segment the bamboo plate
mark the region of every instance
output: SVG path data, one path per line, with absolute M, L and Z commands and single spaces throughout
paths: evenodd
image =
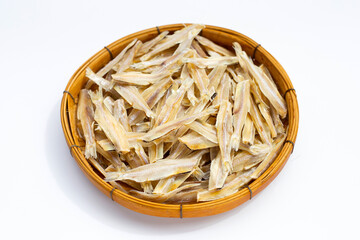
M 263 174 L 249 185 L 249 188 L 245 188 L 234 194 L 224 198 L 208 202 L 181 205 L 156 203 L 136 198 L 114 188 L 102 179 L 101 175 L 95 171 L 85 158 L 80 149 L 85 145 L 77 133 L 76 128 L 76 103 L 79 92 L 87 80 L 85 76 L 85 68 L 89 67 L 96 72 L 101 68 L 122 50 L 127 45 L 135 38 L 142 41 L 146 41 L 155 37 L 161 32 L 166 30 L 170 32 L 183 28 L 183 24 L 171 24 L 145 30 L 129 35 L 118 40 L 101 50 L 88 60 L 74 73 L 67 85 L 61 103 L 61 120 L 62 126 L 66 140 L 72 154 L 80 168 L 90 181 L 102 192 L 114 201 L 128 208 L 141 213 L 155 216 L 176 218 L 181 217 L 197 217 L 208 216 L 218 214 L 232 209 L 247 201 L 264 189 L 281 171 L 292 152 L 297 135 L 299 120 L 299 110 L 295 91 L 291 82 L 286 72 L 273 56 L 257 43 L 248 37 L 235 31 L 215 26 L 207 26 L 203 29 L 201 35 L 231 50 L 234 40 L 240 43 L 245 52 L 259 63 L 264 64 L 269 70 L 280 91 L 284 95 L 288 108 L 288 114 L 287 119 L 289 126 L 288 135 L 287 139 L 280 152 L 274 161 Z

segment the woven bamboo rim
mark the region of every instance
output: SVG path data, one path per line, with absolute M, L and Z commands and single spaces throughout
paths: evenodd
M 67 85 L 62 98 L 61 107 L 61 121 L 66 141 L 74 158 L 81 169 L 88 179 L 102 192 L 110 198 L 125 207 L 141 213 L 155 216 L 179 218 L 198 217 L 214 215 L 230 210 L 240 205 L 250 199 L 264 189 L 277 176 L 284 166 L 292 152 L 297 135 L 299 120 L 299 113 L 298 104 L 295 91 L 291 82 L 286 72 L 274 57 L 261 46 L 253 40 L 246 36 L 235 31 L 219 27 L 206 25 L 206 28 L 202 30 L 201 35 L 221 45 L 230 49 L 234 41 L 239 42 L 248 55 L 253 57 L 257 63 L 262 63 L 268 68 L 274 79 L 280 91 L 284 96 L 288 107 L 288 114 L 287 118 L 289 127 L 287 140 L 275 160 L 263 174 L 245 188 L 234 194 L 225 198 L 208 202 L 182 205 L 166 204 L 155 203 L 136 198 L 114 188 L 103 180 L 92 167 L 85 158 L 80 149 L 84 146 L 84 143 L 79 137 L 76 130 L 76 125 L 75 116 L 77 99 L 79 92 L 86 82 L 85 73 L 86 67 L 90 67 L 94 72 L 98 70 L 111 60 L 111 56 L 110 52 L 115 56 L 128 44 L 135 38 L 144 41 L 153 38 L 161 32 L 166 30 L 172 32 L 183 27 L 183 24 L 172 24 L 148 29 L 131 34 L 118 40 L 101 50 L 84 63 L 73 75 Z

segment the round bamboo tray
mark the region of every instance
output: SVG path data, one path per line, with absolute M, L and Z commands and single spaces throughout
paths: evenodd
M 155 203 L 136 198 L 114 188 L 102 179 L 101 175 L 89 164 L 82 153 L 81 149 L 84 145 L 76 130 L 76 105 L 79 92 L 86 82 L 85 71 L 86 67 L 89 67 L 96 72 L 114 57 L 127 45 L 135 38 L 144 41 L 150 40 L 156 36 L 161 32 L 166 30 L 170 32 L 183 28 L 184 24 L 173 24 L 153 28 L 137 32 L 122 38 L 109 45 L 97 53 L 84 63 L 74 74 L 68 83 L 64 92 L 61 104 L 61 120 L 62 126 L 66 140 L 72 154 L 80 168 L 89 180 L 102 192 L 110 198 L 125 207 L 144 214 L 163 217 L 184 218 L 209 216 L 228 211 L 240 205 L 253 197 L 265 188 L 277 176 L 284 166 L 292 152 L 297 135 L 299 120 L 299 110 L 295 91 L 291 82 L 286 72 L 274 57 L 255 41 L 244 35 L 232 30 L 214 26 L 207 26 L 202 30 L 201 35 L 229 49 L 232 49 L 232 43 L 236 41 L 240 43 L 243 49 L 256 60 L 255 63 L 264 64 L 269 70 L 281 93 L 285 97 L 288 108 L 288 112 L 287 121 L 289 126 L 287 139 L 281 150 L 276 158 L 268 168 L 259 178 L 252 182 L 249 186 L 230 196 L 217 200 L 202 203 L 186 204 L 180 205 Z

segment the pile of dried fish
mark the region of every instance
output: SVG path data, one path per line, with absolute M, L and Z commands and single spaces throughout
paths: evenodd
M 86 75 L 89 80 L 84 88 L 80 91 L 77 108 L 78 132 L 85 142 L 84 155 L 98 172 L 113 186 L 129 194 L 139 198 L 156 202 L 177 203 L 209 201 L 225 197 L 238 191 L 262 174 L 275 158 L 284 142 L 287 132 L 282 120 L 287 116 L 287 106 L 265 65 L 256 66 L 237 42 L 233 43 L 233 52 L 199 35 L 204 26 L 195 24 L 186 27 L 171 34 L 166 31 L 149 41 L 143 43 L 136 39 L 123 49 L 116 57 L 95 73 L 90 69 L 86 69 Z

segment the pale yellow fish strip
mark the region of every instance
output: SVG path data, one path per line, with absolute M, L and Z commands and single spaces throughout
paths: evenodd
M 234 53 L 216 44 L 210 40 L 206 38 L 201 36 L 197 36 L 196 39 L 200 44 L 206 47 L 211 49 L 212 50 L 225 56 L 234 56 Z
M 208 190 L 214 190 L 212 189 L 222 188 L 229 173 L 229 171 L 225 166 L 221 160 L 221 155 L 219 152 L 218 155 L 211 161 L 210 174 Z
M 203 28 L 203 26 L 199 26 L 199 27 L 192 29 L 187 35 L 187 36 L 186 40 L 185 40 L 179 44 L 178 48 L 175 50 L 174 54 L 175 54 L 182 51 L 186 49 L 190 49 L 191 46 L 195 37 L 198 35 Z
M 131 127 L 130 126 L 128 117 L 127 112 L 125 107 L 125 103 L 123 99 L 117 99 L 114 103 L 114 116 L 123 126 L 126 131 L 129 132 L 131 131 Z
M 114 84 L 114 83 L 108 80 L 107 80 L 100 76 L 94 73 L 90 68 L 86 68 L 86 74 L 85 72 L 86 77 L 87 77 L 94 82 L 100 87 L 106 90 L 106 91 L 110 91 L 113 88 Z
M 79 99 L 77 111 L 77 119 L 80 120 L 81 125 L 85 139 L 86 144 L 85 145 L 85 157 L 87 158 L 92 157 L 96 158 L 97 156 L 96 150 L 96 146 L 94 130 L 94 109 L 91 100 L 90 95 L 89 95 L 87 90 L 86 89 L 82 89 L 79 94 Z
M 185 58 L 184 61 L 188 63 L 191 63 L 195 65 L 200 68 L 215 68 L 216 66 L 223 65 L 232 65 L 238 62 L 238 61 L 236 57 L 213 57 L 209 58 Z
M 200 91 L 201 99 L 210 99 L 211 95 L 211 92 L 208 91 L 209 79 L 204 69 L 201 69 L 199 68 L 195 65 L 191 63 L 188 63 L 187 65 L 189 73 L 194 80 L 195 84 L 199 90 Z
M 265 130 L 264 122 L 263 121 L 260 113 L 257 106 L 254 102 L 252 98 L 250 98 L 250 114 L 253 120 L 254 125 L 261 138 L 263 142 L 269 145 L 271 144 L 271 140 L 270 137 Z
M 115 147 L 109 139 L 104 139 L 96 142 L 106 151 L 112 151 L 116 150 Z
M 167 37 L 163 43 L 158 44 L 151 50 L 146 54 L 141 57 L 140 60 L 143 61 L 147 60 L 160 52 L 170 48 L 179 43 L 182 42 L 188 38 L 188 34 L 190 33 L 191 35 L 191 31 L 200 29 L 200 30 L 204 28 L 204 26 L 202 25 L 194 24 L 177 31 L 172 35 L 168 36 Z
M 194 49 L 200 57 L 205 58 L 207 57 L 207 55 L 203 49 L 201 47 L 197 40 L 194 40 L 191 45 L 192 49 Z
M 221 81 L 218 87 L 216 92 L 217 94 L 214 99 L 212 104 L 215 106 L 217 106 L 221 104 L 222 100 L 229 100 L 230 89 L 231 81 L 230 77 L 228 73 L 224 73 L 222 77 Z
M 272 139 L 273 138 L 277 137 L 277 132 L 271 117 L 269 110 L 270 109 L 263 104 L 261 103 L 258 105 L 260 112 L 265 120 L 270 131 L 271 135 Z
M 190 171 L 195 167 L 199 160 L 195 158 L 186 158 L 184 159 L 171 159 L 159 160 L 154 163 L 148 164 L 134 168 L 125 172 L 115 172 L 107 173 L 105 181 L 123 180 L 124 179 L 132 180 L 138 182 L 142 182 L 159 180 L 163 178 Z
M 241 132 L 245 123 L 246 117 L 250 107 L 250 82 L 248 81 L 242 81 L 237 84 L 236 88 L 234 104 L 233 111 L 233 120 L 234 132 L 232 136 L 231 137 L 231 143 L 230 141 L 231 146 L 234 150 L 238 151 L 241 137 Z
M 113 112 L 114 106 L 114 100 L 109 96 L 108 96 L 104 98 L 104 104 L 106 107 L 110 112 L 110 113 L 114 115 L 114 110 Z
M 231 107 L 232 109 L 231 103 L 227 100 L 223 100 L 220 105 L 220 106 L 216 121 L 217 135 L 221 156 L 221 160 L 225 166 L 227 170 L 231 170 L 232 166 L 232 160 L 230 155 L 231 151 L 230 141 L 233 130 L 232 129 L 232 120 Z
M 103 103 L 103 98 L 101 93 L 101 89 L 95 93 L 91 92 L 93 91 L 88 91 L 93 103 L 96 107 L 94 118 L 96 122 L 100 125 L 105 134 L 114 145 L 117 152 L 121 152 L 125 153 L 130 151 L 129 145 L 124 128 L 106 108 Z
M 102 77 L 112 69 L 115 64 L 117 64 L 124 56 L 128 49 L 132 47 L 132 46 L 139 40 L 135 39 L 127 45 L 115 58 L 108 63 L 101 69 L 97 72 L 97 75 L 101 77 Z
M 168 59 L 168 57 L 157 57 L 159 58 L 152 59 L 148 61 L 142 62 L 138 62 L 131 65 L 130 68 L 136 70 L 142 70 L 148 68 L 152 66 L 158 66 L 162 64 L 162 63 Z
M 197 196 L 197 200 L 200 201 L 209 201 L 219 199 L 233 194 L 237 192 L 240 188 L 246 184 L 251 181 L 251 175 L 254 170 L 249 170 L 249 171 L 241 173 L 237 176 L 231 181 L 224 185 L 223 188 L 219 189 L 220 190 L 216 189 L 209 191 L 210 190 L 199 191 Z
M 233 161 L 233 172 L 237 172 L 247 170 L 255 165 L 259 163 L 265 158 L 266 154 L 267 153 L 264 153 L 256 155 L 251 154 L 245 151 L 242 151 L 234 156 Z
M 140 56 L 147 53 L 151 48 L 157 44 L 169 34 L 169 32 L 168 31 L 164 31 L 153 39 L 150 40 L 144 43 L 141 47 L 136 56 Z
M 115 90 L 131 105 L 136 109 L 144 111 L 147 116 L 151 118 L 153 118 L 157 115 L 153 112 L 152 111 L 142 96 L 139 92 L 136 87 L 132 86 L 121 86 L 119 85 L 114 87 Z
M 277 133 L 285 133 L 285 129 L 283 124 L 279 116 L 279 114 L 278 114 L 273 106 L 270 106 L 270 111 L 273 122 L 276 128 Z
M 152 74 L 146 74 L 139 72 L 125 72 L 117 74 L 112 74 L 112 78 L 116 81 L 120 83 L 125 83 L 135 85 L 145 86 L 148 85 L 153 84 L 162 79 L 171 75 L 174 71 L 165 71 L 161 72 Z
M 276 157 L 281 148 L 282 147 L 286 137 L 286 134 L 281 134 L 283 135 L 279 135 L 278 138 L 276 138 L 272 146 L 272 147 L 271 151 L 267 154 L 265 158 L 257 168 L 251 176 L 251 178 L 255 179 L 259 177 L 268 167 Z
M 195 121 L 186 125 L 192 130 L 198 133 L 209 140 L 210 141 L 217 144 L 218 143 L 216 127 L 214 125 L 206 124 L 201 123 L 197 121 Z
M 171 56 L 166 59 L 161 65 L 159 69 L 153 72 L 153 74 L 165 72 L 169 72 L 168 71 L 172 72 L 178 69 L 182 66 L 183 62 L 183 60 L 182 62 L 183 57 L 187 56 L 192 53 L 187 49 L 184 50 L 178 53 L 173 53 L 175 54 Z
M 138 123 L 132 126 L 132 130 L 135 132 L 144 132 L 144 133 L 150 130 L 151 127 L 150 122 L 140 122 L 142 123 Z
M 191 132 L 179 138 L 178 140 L 183 143 L 189 148 L 192 150 L 197 150 L 211 148 L 217 146 L 218 144 L 208 140 L 208 139 L 201 135 L 195 132 Z
M 254 144 L 255 134 L 255 128 L 252 120 L 249 114 L 247 114 L 243 129 L 241 139 L 242 137 L 242 141 L 244 144 L 248 144 L 250 145 Z
M 135 45 L 127 52 L 122 60 L 113 67 L 113 71 L 114 70 L 118 73 L 122 72 L 128 69 L 133 62 L 134 58 L 136 54 L 140 48 L 142 44 L 142 42 L 141 41 L 137 41 Z

